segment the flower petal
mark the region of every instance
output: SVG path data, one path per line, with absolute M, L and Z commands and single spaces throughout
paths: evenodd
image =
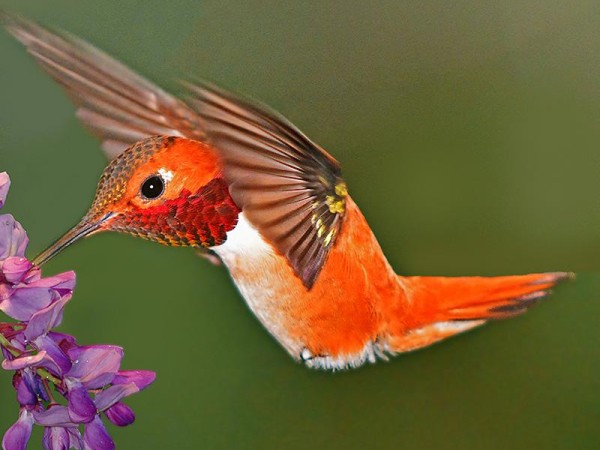
M 34 343 L 39 349 L 44 351 L 50 356 L 60 369 L 57 375 L 61 375 L 69 371 L 72 365 L 69 358 L 60 346 L 54 339 L 47 335 L 43 335 L 35 339 Z
M 19 372 L 22 372 L 24 378 L 30 386 L 31 390 L 36 394 L 38 399 L 40 399 L 45 402 L 49 402 L 50 400 L 48 393 L 44 385 L 41 377 L 35 369 L 25 369 Z
M 84 437 L 84 442 L 87 448 L 91 450 L 115 450 L 115 445 L 107 431 L 99 416 L 96 416 L 90 423 L 85 426 Z
M 17 392 L 17 400 L 21 406 L 35 406 L 38 402 L 39 397 L 44 401 L 48 401 L 47 393 L 42 384 L 40 377 L 31 369 L 25 369 L 16 372 L 13 378 L 13 385 Z
M 19 370 L 27 368 L 35 368 L 42 367 L 47 369 L 56 374 L 60 373 L 60 368 L 47 352 L 43 351 L 43 350 L 34 355 L 17 357 L 13 360 L 4 360 L 2 363 L 2 368 L 6 370 Z
M 34 355 L 17 357 L 13 360 L 4 360 L 2 363 L 2 368 L 6 370 L 20 370 L 29 367 L 35 367 L 47 356 L 46 352 L 42 351 Z
M 2 442 L 3 450 L 25 450 L 31 435 L 33 423 L 33 418 L 30 412 L 23 408 L 20 413 L 19 418 L 5 433 Z
M 69 294 L 52 303 L 47 307 L 33 314 L 24 332 L 26 339 L 32 341 L 41 336 L 49 332 L 53 328 L 59 325 L 62 319 L 62 310 L 71 298 L 71 294 Z
M 70 437 L 68 432 L 66 428 L 60 427 L 45 427 L 42 442 L 43 446 L 45 450 L 69 450 L 70 444 Z
M 9 297 L 0 302 L 0 309 L 10 317 L 19 321 L 26 321 L 30 320 L 31 316 L 40 310 L 49 306 L 51 302 L 59 297 L 58 293 L 50 289 L 43 287 L 32 287 L 26 285 L 13 290 L 10 294 Z
M 69 415 L 68 409 L 66 406 L 58 405 L 53 405 L 46 410 L 40 411 L 34 411 L 33 414 L 34 420 L 36 424 L 48 427 L 76 427 L 79 425 L 72 421 Z
M 68 409 L 69 415 L 73 422 L 80 423 L 85 423 L 89 422 L 93 419 L 97 412 L 96 407 L 85 388 L 79 383 L 66 379 L 68 391 L 67 397 L 68 403 Z
M 37 281 L 42 278 L 41 277 L 41 270 L 38 266 L 33 266 L 26 275 L 23 280 L 24 283 L 29 284 Z
M 84 446 L 83 438 L 82 437 L 78 429 L 76 428 L 69 428 L 66 430 L 68 430 L 70 441 L 70 448 L 77 450 L 83 450 Z
M 21 353 L 26 351 L 27 344 L 24 336 L 22 332 L 18 332 L 17 334 L 13 336 L 10 340 L 10 344 Z M 6 358 L 11 360 L 15 358 L 13 354 L 4 347 L 2 347 L 3 353 Z
M 5 172 L 1 172 L 0 175 L 0 208 L 2 208 L 6 200 L 6 197 L 8 193 L 10 186 L 10 179 L 7 173 Z
M 77 347 L 76 338 L 70 335 L 51 331 L 47 336 L 53 340 L 65 353 L 69 352 L 72 348 Z
M 119 402 L 114 405 L 105 411 L 107 417 L 114 425 L 122 427 L 127 426 L 131 424 L 135 421 L 135 415 L 132 409 L 128 406 L 123 403 Z
M 13 384 L 16 389 L 17 395 L 17 400 L 21 406 L 27 405 L 32 406 L 37 404 L 37 397 L 35 393 L 32 388 L 27 381 L 22 378 L 21 372 L 16 372 L 13 380 Z
M 9 283 L 17 283 L 21 281 L 33 266 L 33 264 L 25 258 L 18 256 L 13 256 L 5 259 L 1 264 L 1 270 L 4 277 Z
M 122 384 L 135 383 L 139 390 L 143 390 L 148 386 L 153 383 L 156 377 L 156 373 L 151 371 L 143 370 L 133 370 L 129 371 L 119 371 L 112 382 L 113 385 Z
M 104 411 L 111 407 L 125 397 L 133 394 L 139 392 L 139 388 L 133 383 L 126 384 L 114 385 L 97 394 L 94 399 L 94 402 L 98 411 Z
M 9 214 L 0 215 L 0 260 L 3 260 L 11 256 L 18 256 L 23 257 L 28 243 L 27 235 L 20 223 L 15 220 L 13 216 Z
M 74 271 L 70 271 L 52 276 L 39 279 L 33 282 L 29 283 L 29 286 L 36 287 L 42 287 L 51 288 L 58 291 L 63 295 L 70 292 L 74 289 L 76 280 L 76 276 Z
M 121 360 L 123 356 L 123 351 L 120 347 L 108 345 L 96 345 L 94 346 L 77 347 L 69 350 L 69 356 L 73 361 L 73 365 L 70 371 L 65 375 L 71 378 L 79 380 L 86 389 L 97 389 L 111 383 L 120 366 Z

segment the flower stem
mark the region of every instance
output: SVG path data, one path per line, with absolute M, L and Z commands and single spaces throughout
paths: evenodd
M 6 348 L 12 355 L 16 357 L 20 356 L 21 352 L 13 346 L 10 342 L 4 335 L 0 333 L 0 345 Z
M 38 367 L 37 372 L 40 376 L 43 379 L 48 380 L 57 386 L 61 386 L 61 379 L 57 378 L 48 372 L 46 369 L 39 368 Z
M 56 403 L 54 397 L 52 393 L 52 390 L 48 382 L 48 379 L 43 377 L 42 382 L 50 400 L 50 404 Z

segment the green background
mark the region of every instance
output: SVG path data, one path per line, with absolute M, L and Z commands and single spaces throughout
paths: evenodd
M 85 240 L 45 266 L 46 273 L 76 269 L 79 283 L 60 330 L 76 335 L 81 343 L 115 343 L 127 349 L 123 367 L 154 369 L 159 378 L 149 390 L 129 400 L 139 416 L 132 428 L 111 430 L 119 448 L 328 449 L 595 449 L 600 448 L 600 348 L 598 341 L 600 246 L 600 4 L 596 1 L 336 1 L 332 2 L 104 0 L 1 1 L 0 6 L 84 37 L 169 89 L 178 89 L 176 80 L 199 76 L 261 100 L 281 111 L 340 161 L 353 196 L 369 220 L 394 268 L 401 274 L 486 275 L 565 270 L 581 272 L 576 282 L 561 286 L 549 301 L 521 318 L 485 327 L 431 348 L 351 372 L 333 374 L 311 371 L 291 361 L 248 312 L 223 268 L 214 267 L 188 250 L 166 248 L 126 236 L 107 234 Z M 89 204 L 104 163 L 96 141 L 80 126 L 65 95 L 9 36 L 0 32 L 0 170 L 8 170 L 14 183 L 5 211 L 13 213 L 29 231 L 31 257 L 77 221 Z M 8 372 L 0 374 L 0 430 L 16 419 L 17 408 Z M 39 431 L 29 448 L 39 448 Z

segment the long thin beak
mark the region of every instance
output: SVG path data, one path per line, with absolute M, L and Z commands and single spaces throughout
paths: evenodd
M 64 249 L 76 241 L 93 233 L 99 230 L 102 224 L 117 214 L 113 213 L 109 213 L 99 219 L 93 222 L 86 221 L 85 218 L 74 227 L 67 232 L 59 239 L 49 247 L 32 260 L 33 264 L 40 266 L 48 261 Z

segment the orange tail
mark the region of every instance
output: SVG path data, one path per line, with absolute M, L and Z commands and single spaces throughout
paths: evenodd
M 392 338 L 390 343 L 393 350 L 400 352 L 414 350 L 434 343 L 440 340 L 483 324 L 489 319 L 503 319 L 521 314 L 549 293 L 549 289 L 562 280 L 573 278 L 573 274 L 561 272 L 513 276 L 491 277 L 401 277 L 401 281 L 405 286 L 410 300 L 411 318 L 407 323 L 409 331 Z

